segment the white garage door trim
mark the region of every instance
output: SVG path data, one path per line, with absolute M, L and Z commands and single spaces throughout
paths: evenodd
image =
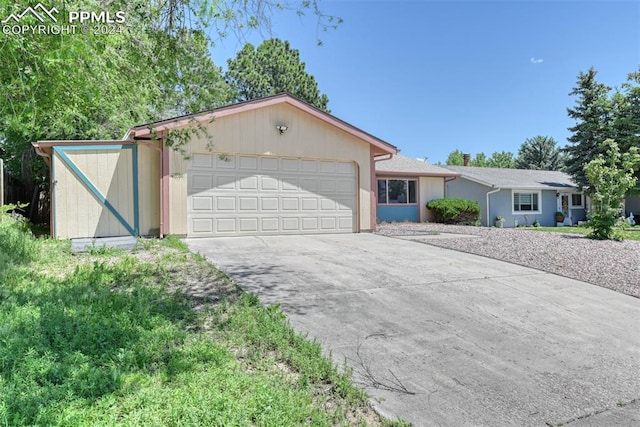
M 237 235 L 351 233 L 357 231 L 357 170 L 354 162 L 297 158 L 245 155 L 226 155 L 223 160 L 216 153 L 194 153 L 189 161 L 187 172 L 188 182 L 187 215 L 189 237 L 204 237 Z

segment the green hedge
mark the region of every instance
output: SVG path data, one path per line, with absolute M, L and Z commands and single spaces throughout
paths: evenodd
M 480 206 L 478 202 L 466 199 L 450 198 L 444 198 L 442 199 L 435 199 L 427 203 L 426 207 L 434 212 L 435 216 L 436 222 L 448 224 L 455 224 L 476 225 L 480 217 Z

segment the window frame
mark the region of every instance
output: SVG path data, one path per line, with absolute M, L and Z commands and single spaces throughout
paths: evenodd
M 419 203 L 419 178 L 387 177 L 376 177 L 376 192 L 378 193 L 379 185 L 379 181 L 385 181 L 385 190 L 386 192 L 385 197 L 386 203 L 380 203 L 379 200 L 380 195 L 376 194 L 376 201 L 377 205 L 388 206 L 417 206 Z M 389 181 L 404 181 L 405 183 L 407 195 L 407 201 L 404 203 L 389 203 Z M 410 189 L 409 182 L 415 182 L 415 202 L 410 203 L 409 187 Z
M 583 193 L 571 193 L 570 198 L 570 204 L 569 208 L 572 209 L 584 208 L 585 206 L 585 198 Z M 581 198 L 581 204 L 579 205 L 574 205 L 573 202 L 573 196 L 576 196 L 574 195 L 579 195 Z
M 510 202 L 512 210 L 512 215 L 526 215 L 535 214 L 537 215 L 542 214 L 542 190 L 526 189 L 512 189 L 511 199 Z M 515 194 L 526 194 L 537 195 L 538 209 L 528 211 L 518 210 L 514 210 Z M 532 199 L 532 206 L 533 204 L 533 197 Z

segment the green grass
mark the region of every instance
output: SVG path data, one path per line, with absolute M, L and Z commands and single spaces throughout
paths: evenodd
M 290 425 L 405 425 L 381 419 L 369 407 L 364 393 L 352 385 L 349 373 L 341 373 L 323 354 L 319 344 L 295 333 L 278 307 L 262 307 L 256 297 L 242 292 L 203 258 L 189 253 L 178 239 L 144 242 L 139 252 L 97 251 L 82 255 L 71 255 L 69 242 L 35 238 L 14 219 L 0 216 L 0 425 L 33 425 L 216 426 L 239 425 L 279 426 Z M 207 296 L 189 294 L 189 287 L 204 284 L 211 289 Z
M 555 232 L 577 234 L 583 235 L 587 235 L 591 232 L 591 228 L 582 226 L 573 226 L 569 227 L 521 227 L 528 230 L 548 232 Z M 635 226 L 633 227 L 628 227 L 621 231 L 622 237 L 626 240 L 640 240 L 640 226 Z

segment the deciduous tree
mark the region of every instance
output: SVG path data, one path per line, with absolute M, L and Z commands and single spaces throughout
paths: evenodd
M 637 179 L 634 175 L 636 169 L 640 164 L 640 157 L 638 147 L 632 147 L 626 152 L 621 152 L 616 142 L 608 138 L 601 145 L 600 150 L 606 154 L 600 154 L 584 166 L 584 171 L 590 187 L 589 193 L 592 201 L 592 208 L 590 214 L 590 224 L 593 229 L 590 237 L 597 239 L 622 238 L 615 235 L 613 229 L 618 216 L 621 203 L 627 191 L 635 185 Z
M 129 126 L 205 109 L 230 102 L 231 98 L 220 69 L 213 64 L 209 53 L 214 40 L 234 30 L 241 34 L 254 29 L 268 29 L 271 15 L 282 9 L 310 10 L 317 18 L 320 29 L 335 26 L 336 18 L 321 13 L 316 0 L 299 3 L 281 3 L 269 0 L 171 0 L 160 2 L 149 2 L 141 0 L 114 0 L 107 2 L 92 0 L 51 0 L 46 5 L 50 8 L 56 7 L 63 15 L 72 10 L 125 11 L 126 25 L 121 33 L 107 34 L 34 34 L 28 33 L 3 35 L 0 44 L 0 89 L 0 153 L 13 176 L 23 181 L 36 197 L 40 190 L 46 190 L 48 174 L 43 162 L 35 155 L 30 143 L 41 139 L 120 139 Z M 0 0 L 0 17 L 6 17 L 24 11 L 25 3 Z M 38 24 L 35 17 L 26 14 L 21 20 L 21 24 Z

